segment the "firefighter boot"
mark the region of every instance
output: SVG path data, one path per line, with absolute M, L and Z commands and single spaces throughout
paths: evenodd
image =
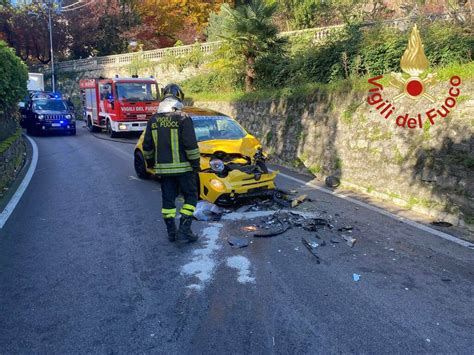
M 166 226 L 168 235 L 168 239 L 171 243 L 172 242 L 176 241 L 177 231 L 176 227 L 175 220 L 174 218 L 164 218 L 164 219 Z
M 193 233 L 191 227 L 192 222 L 193 218 L 192 216 L 182 215 L 180 219 L 180 224 L 178 232 L 178 237 L 181 239 L 188 239 L 188 241 L 193 242 L 197 241 L 198 240 L 198 236 Z

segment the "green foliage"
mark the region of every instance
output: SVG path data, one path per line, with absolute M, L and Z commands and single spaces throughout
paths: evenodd
M 205 31 L 207 37 L 207 41 L 217 41 L 221 40 L 221 36 L 223 32 L 226 21 L 228 21 L 229 16 L 228 12 L 224 11 L 221 9 L 218 13 L 212 12 L 209 17 L 209 22 L 208 26 Z
M 16 105 L 26 94 L 26 90 L 28 77 L 28 73 L 26 65 L 16 56 L 12 48 L 8 47 L 5 42 L 1 41 L 0 42 L 0 112 L 10 109 Z
M 144 59 L 140 53 L 137 53 L 135 57 L 132 60 L 127 66 L 127 70 L 129 71 L 130 75 L 140 75 L 140 73 L 144 70 L 148 69 L 149 70 L 153 68 L 153 64 L 150 60 Z

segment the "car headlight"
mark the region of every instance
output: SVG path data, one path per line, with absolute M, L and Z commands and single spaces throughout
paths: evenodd
M 211 179 L 209 183 L 214 189 L 218 191 L 222 191 L 225 190 L 225 186 L 220 180 L 216 179 Z
M 222 160 L 218 159 L 212 159 L 209 164 L 210 164 L 210 168 L 214 171 L 218 173 L 222 173 L 224 171 L 225 167 L 224 163 Z
M 44 115 L 40 114 L 38 116 L 39 121 L 40 119 L 41 121 L 44 117 Z
M 66 114 L 68 115 L 65 115 L 65 118 L 69 120 L 70 120 L 74 117 L 70 114 Z

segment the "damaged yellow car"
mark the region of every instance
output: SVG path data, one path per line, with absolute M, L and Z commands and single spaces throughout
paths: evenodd
M 182 110 L 192 118 L 201 155 L 199 179 L 199 195 L 201 199 L 220 205 L 229 205 L 244 199 L 263 196 L 271 196 L 275 187 L 274 180 L 278 172 L 270 173 L 265 163 L 266 157 L 258 140 L 243 129 L 235 120 L 228 116 L 212 110 L 193 107 L 187 107 Z M 144 136 L 144 132 L 139 139 L 134 151 L 134 164 L 136 173 L 138 177 L 145 179 L 155 174 L 154 169 L 147 167 L 144 157 L 142 147 Z

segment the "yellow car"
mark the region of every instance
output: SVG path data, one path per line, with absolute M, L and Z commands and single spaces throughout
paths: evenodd
M 278 172 L 269 172 L 265 163 L 266 157 L 258 140 L 253 136 L 249 134 L 233 119 L 228 116 L 212 110 L 193 107 L 187 107 L 182 110 L 192 117 L 201 155 L 199 179 L 199 194 L 201 199 L 221 205 L 229 205 L 243 199 L 268 195 L 272 195 L 275 188 L 274 180 Z M 134 157 L 134 166 L 138 177 L 145 179 L 155 174 L 154 169 L 147 167 L 143 154 L 142 146 L 145 133 L 142 133 L 135 148 Z

